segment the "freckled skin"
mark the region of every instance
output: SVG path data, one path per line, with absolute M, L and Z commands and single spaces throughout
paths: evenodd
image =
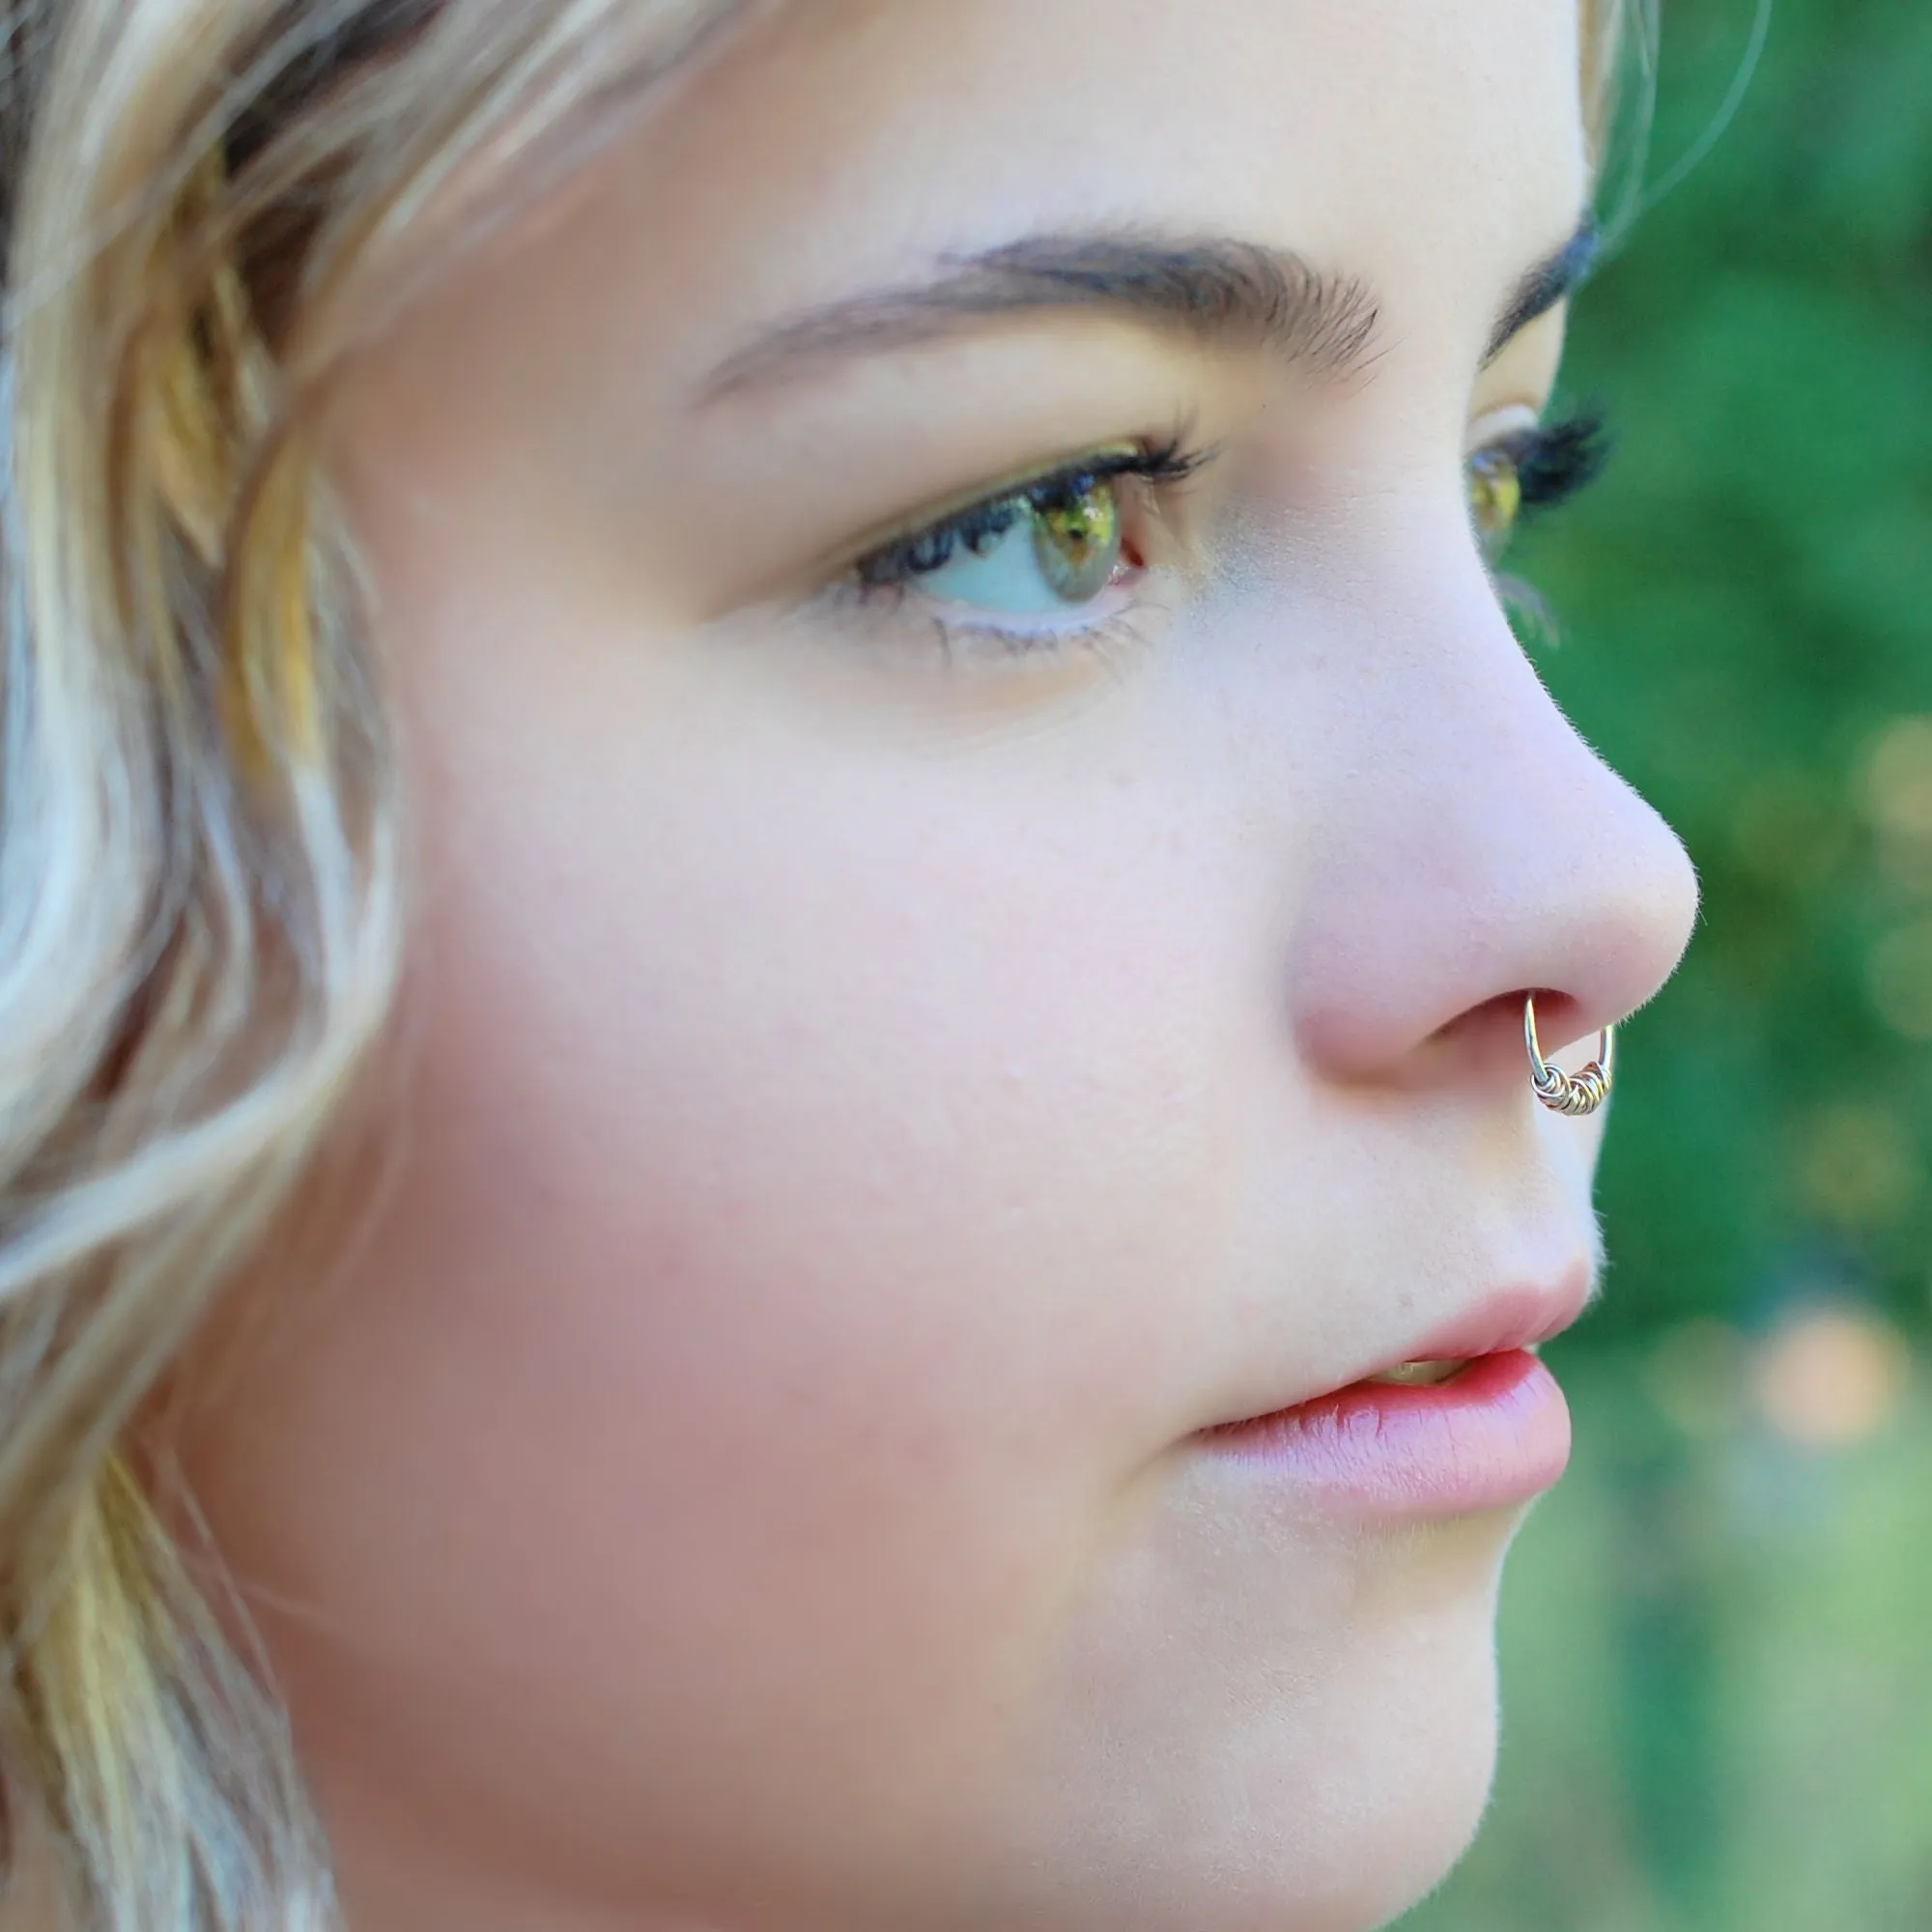
M 367 555 L 416 808 L 418 876 L 408 982 L 377 1122 L 392 1173 L 351 1264 L 325 1282 L 283 1254 L 244 1287 L 276 1320 L 243 1373 L 204 1389 L 185 1455 L 217 1540 L 253 1599 L 338 1856 L 350 1932 L 1349 1932 L 1381 1923 L 1438 1879 L 1474 1827 L 1492 1758 L 1492 1605 L 1514 1512 L 1379 1529 L 1229 1473 L 1195 1433 L 1333 1387 L 1492 1293 L 1589 1264 L 1595 1124 L 1556 1121 L 1529 1100 L 1520 996 L 1534 988 L 1551 1051 L 1643 1003 L 1686 942 L 1693 887 L 1676 841 L 1568 727 L 1507 631 L 1471 529 L 1462 460 L 1483 425 L 1546 402 L 1561 344 L 1553 313 L 1481 368 L 1487 335 L 1521 274 L 1570 235 L 1586 193 L 1575 21 L 1548 0 L 931 0 L 901 7 L 802 4 L 774 10 L 531 224 L 453 270 L 392 329 L 348 397 L 331 461 Z M 1378 291 L 1379 354 L 1366 377 L 1337 384 L 1089 316 L 1007 326 L 699 407 L 705 371 L 773 319 L 1022 235 L 1122 224 L 1289 246 Z M 1223 454 L 1191 497 L 1204 554 L 1106 650 L 942 652 L 918 610 L 830 616 L 810 598 L 854 539 L 1038 462 L 1179 421 Z

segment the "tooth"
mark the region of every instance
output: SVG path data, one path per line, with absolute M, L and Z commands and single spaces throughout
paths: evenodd
M 1447 1382 L 1468 1366 L 1466 1359 L 1452 1360 L 1423 1360 L 1405 1363 L 1396 1368 L 1368 1378 L 1371 1382 L 1395 1385 L 1430 1386 Z

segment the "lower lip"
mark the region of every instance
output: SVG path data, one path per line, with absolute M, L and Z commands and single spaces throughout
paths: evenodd
M 1564 1472 L 1571 1447 L 1570 1414 L 1560 1387 L 1541 1359 L 1524 1349 L 1482 1356 L 1448 1382 L 1432 1385 L 1361 1382 L 1279 1412 L 1211 1429 L 1200 1438 L 1209 1452 L 1290 1486 L 1312 1502 L 1326 1502 L 1381 1518 L 1429 1518 L 1520 1506 L 1552 1486 Z

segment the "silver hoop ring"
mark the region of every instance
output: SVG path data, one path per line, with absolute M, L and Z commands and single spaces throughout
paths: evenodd
M 1615 1054 L 1615 1026 L 1605 1026 L 1600 1035 L 1597 1059 L 1575 1076 L 1547 1063 L 1539 1046 L 1533 997 L 1525 998 L 1524 1037 L 1532 1070 L 1531 1085 L 1538 1099 L 1550 1110 L 1569 1118 L 1583 1118 L 1596 1113 L 1609 1096 L 1614 1081 Z

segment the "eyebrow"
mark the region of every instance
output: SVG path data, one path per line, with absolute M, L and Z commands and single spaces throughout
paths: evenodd
M 784 380 L 813 365 L 946 340 L 987 321 L 1078 311 L 1098 312 L 1206 343 L 1245 342 L 1323 376 L 1350 374 L 1370 361 L 1379 328 L 1380 303 L 1367 281 L 1320 270 L 1295 252 L 1224 236 L 1172 242 L 1127 232 L 1035 236 L 972 255 L 946 257 L 936 277 L 844 298 L 787 317 L 725 357 L 700 391 L 704 401 Z M 1560 301 L 1580 282 L 1597 251 L 1597 229 L 1587 218 L 1567 242 L 1521 277 L 1489 341 L 1486 365 L 1517 332 Z
M 947 257 L 937 277 L 837 301 L 785 319 L 726 358 L 704 385 L 710 398 L 784 378 L 806 365 L 945 340 L 987 320 L 1092 310 L 1206 342 L 1247 341 L 1321 371 L 1341 373 L 1364 361 L 1378 325 L 1378 303 L 1365 282 L 1322 273 L 1294 253 L 1224 237 L 1171 243 L 1132 234 L 1086 233 L 1033 237 L 972 255 Z
M 1491 336 L 1483 357 L 1484 367 L 1494 361 L 1511 340 L 1525 327 L 1575 294 L 1584 284 L 1600 254 L 1603 234 L 1593 216 L 1586 213 L 1567 242 L 1525 273 L 1516 288 Z

